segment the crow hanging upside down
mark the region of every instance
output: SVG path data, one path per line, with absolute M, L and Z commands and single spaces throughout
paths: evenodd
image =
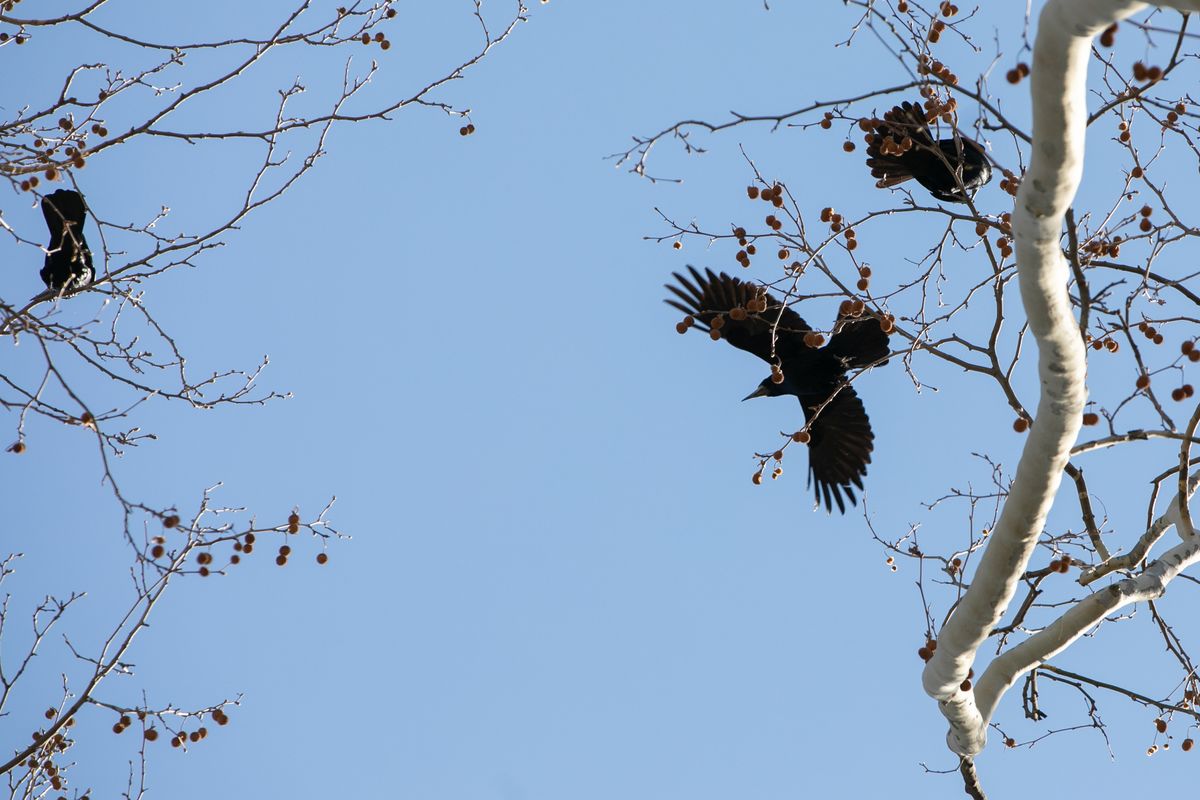
M 43 197 L 41 204 L 41 209 L 50 232 L 50 243 L 40 275 L 47 288 L 58 293 L 72 293 L 83 289 L 94 280 L 93 256 L 84 237 L 83 229 L 86 218 L 86 211 L 83 198 L 78 192 L 71 190 L 59 190 Z
M 876 120 L 872 131 L 873 138 L 867 148 L 867 164 L 881 189 L 914 179 L 933 194 L 935 198 L 948 202 L 964 203 L 991 179 L 991 166 L 982 144 L 962 136 L 933 140 L 926 115 L 921 106 L 906 101 L 886 112 L 882 120 Z
M 748 397 L 795 395 L 800 401 L 806 418 L 810 461 L 809 480 L 814 487 L 817 501 L 831 511 L 834 504 L 844 514 L 843 492 L 852 505 L 857 503 L 852 485 L 861 490 L 874 439 L 863 404 L 846 379 L 847 370 L 881 364 L 889 352 L 888 337 L 877 317 L 840 317 L 828 344 L 815 346 L 813 331 L 799 315 L 759 287 L 708 269 L 704 276 L 690 266 L 691 280 L 675 272 L 679 286 L 665 285 L 678 298 L 664 301 L 693 318 L 700 330 L 717 331 L 717 336 L 773 365 L 773 372 Z

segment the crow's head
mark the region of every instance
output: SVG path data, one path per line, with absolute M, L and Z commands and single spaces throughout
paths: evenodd
M 752 393 L 745 397 L 742 401 L 760 397 L 770 397 L 787 395 L 796 393 L 792 388 L 788 386 L 786 380 L 776 384 L 771 376 L 761 382 Z

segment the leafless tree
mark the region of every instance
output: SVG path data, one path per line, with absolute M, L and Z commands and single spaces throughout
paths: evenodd
M 843 47 L 885 47 L 906 79 L 784 112 L 676 122 L 614 157 L 640 176 L 661 181 L 650 161 L 656 146 L 674 143 L 689 153 L 702 152 L 721 132 L 760 124 L 801 133 L 812 155 L 835 147 L 851 153 L 880 135 L 880 114 L 917 94 L 938 138 L 969 137 L 986 142 L 1014 204 L 1007 209 L 931 202 L 923 190 L 880 185 L 875 206 L 854 209 L 810 208 L 810 197 L 789 187 L 788 176 L 763 174 L 749 153 L 751 215 L 765 222 L 714 230 L 665 218 L 664 244 L 702 239 L 742 268 L 771 265 L 752 274 L 789 302 L 829 297 L 893 321 L 895 352 L 916 387 L 930 359 L 952 365 L 1002 398 L 1026 444 L 1014 475 L 984 452 L 989 486 L 956 488 L 926 505 L 935 535 L 922 537 L 920 522 L 894 537 L 895 522 L 864 513 L 865 523 L 894 566 L 912 562 L 923 607 L 923 687 L 949 721 L 948 747 L 958 757 L 967 794 L 985 796 L 972 759 L 985 747 L 994 712 L 1010 688 L 1021 682 L 1024 714 L 1033 723 L 1043 722 L 1038 683 L 1054 682 L 1081 694 L 1089 711 L 1076 725 L 1039 730 L 1024 742 L 1001 730 L 1001 742 L 1015 748 L 1074 727 L 1105 730 L 1098 708 L 1102 694 L 1116 694 L 1153 711 L 1155 731 L 1150 754 L 1172 745 L 1193 749 L 1200 678 L 1180 633 L 1156 602 L 1200 557 L 1188 501 L 1200 483 L 1191 451 L 1200 415 L 1186 371 L 1200 359 L 1200 297 L 1192 285 L 1199 221 L 1193 218 L 1200 115 L 1192 95 L 1196 35 L 1189 28 L 1193 0 L 1160 4 L 1183 14 L 1120 0 L 1048 0 L 1034 25 L 1031 8 L 1006 7 L 1025 35 L 1006 42 L 994 34 L 980 10 L 902 0 L 845 0 L 857 17 Z M 1154 691 L 1165 679 L 1144 670 L 1112 676 L 1101 663 L 1085 674 L 1059 668 L 1052 659 L 1081 637 L 1139 621 L 1157 629 L 1176 669 L 1169 692 Z M 1101 494 L 1084 477 L 1089 460 L 1115 459 L 1140 442 L 1161 443 L 1161 465 L 1139 498 L 1128 475 Z M 1103 147 L 1118 165 L 1078 197 L 1088 127 L 1109 139 Z M 1132 504 L 1145 503 L 1145 524 L 1137 531 L 1119 530 L 1098 510 Z M 1119 391 L 1088 399 L 1085 377 L 1124 373 Z M 1047 522 L 1064 474 L 1070 480 L 1058 503 L 1076 506 L 1072 522 Z M 759 472 L 784 458 L 792 439 L 758 453 Z M 1034 371 L 1030 339 L 1036 346 L 1036 384 L 1023 389 L 1021 377 Z M 1032 127 L 1020 126 L 1018 104 L 1031 108 Z M 834 75 L 818 89 L 836 94 Z M 872 256 L 894 266 L 872 271 Z M 1147 52 L 1164 54 L 1158 63 L 1144 63 Z
M 446 72 L 404 76 L 412 88 L 401 96 L 386 96 L 372 79 L 389 69 L 390 31 L 408 23 L 403 7 L 391 0 L 345 4 L 299 0 L 274 4 L 274 21 L 262 28 L 235 18 L 225 19 L 229 34 L 197 41 L 184 30 L 162 29 L 152 36 L 122 26 L 104 0 L 87 0 L 55 18 L 25 17 L 20 0 L 0 2 L 0 47 L 7 65 L 0 133 L 0 178 L 12 191 L 9 203 L 32 205 L 56 188 L 70 187 L 82 193 L 100 237 L 92 237 L 96 279 L 81 290 L 48 288 L 25 301 L 10 287 L 0 289 L 0 333 L 7 344 L 0 380 L 0 403 L 11 424 L 10 460 L 39 446 L 39 433 L 55 425 L 77 426 L 94 440 L 98 477 L 109 489 L 122 519 L 120 540 L 130 553 L 131 597 L 98 650 L 75 648 L 69 635 L 62 636 L 74 666 L 64 672 L 60 701 L 18 727 L 34 735 L 10 743 L 1 768 L 11 797 L 88 796 L 91 789 L 82 767 L 71 762 L 74 725 L 85 714 L 109 715 L 116 735 L 132 727 L 138 736 L 124 797 L 141 798 L 146 790 L 146 752 L 157 739 L 185 749 L 228 721 L 229 698 L 198 708 L 182 708 L 160 698 L 129 706 L 106 698 L 105 680 L 132 673 L 128 660 L 131 645 L 172 584 L 225 574 L 257 549 L 269 549 L 280 566 L 303 547 L 324 565 L 328 542 L 340 535 L 327 519 L 330 504 L 306 519 L 296 511 L 263 524 L 244 509 L 223 507 L 214 501 L 215 486 L 201 491 L 195 509 L 163 507 L 135 496 L 121 481 L 119 456 L 155 438 L 138 420 L 147 403 L 174 403 L 198 409 L 267 404 L 285 395 L 258 387 L 265 361 L 253 367 L 195 376 L 168 323 L 155 314 L 144 291 L 148 283 L 173 270 L 204 265 L 204 255 L 248 224 L 262 206 L 280 201 L 321 160 L 330 132 L 340 126 L 391 122 L 403 112 L 436 111 L 451 118 L 454 136 L 474 133 L 468 110 L 445 100 L 445 91 L 509 38 L 528 13 L 521 0 L 485 7 L 483 0 L 463 0 L 460 13 L 478 29 L 477 39 Z M 106 210 L 103 189 L 88 182 L 86 167 L 154 144 L 176 164 L 199 158 L 234 163 L 253 150 L 256 161 L 220 189 L 228 204 L 186 233 L 165 234 L 171 211 L 165 203 L 147 219 L 115 219 Z M 72 609 L 87 586 L 75 593 L 36 600 L 6 594 L 0 609 L 0 636 L 11 630 L 17 616 L 32 616 L 32 642 L 6 651 L 0 663 L 0 714 L 11 717 L 13 705 L 51 639 L 70 627 Z M 35 273 L 47 253 L 45 228 L 12 224 L 0 213 L 9 276 Z M 300 78 L 278 85 L 269 82 L 276 66 L 319 87 L 308 93 Z M 21 554 L 0 558 L 0 583 L 12 578 Z M 31 97 L 34 75 L 57 81 L 49 92 Z M 258 103 L 234 102 L 233 92 L 251 92 L 258 86 Z M 179 186 L 173 195 L 186 196 L 194 187 Z

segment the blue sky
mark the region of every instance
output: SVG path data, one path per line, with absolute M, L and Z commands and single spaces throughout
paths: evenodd
M 555 3 L 537 5 L 512 40 L 439 96 L 472 109 L 474 137 L 437 111 L 405 110 L 394 121 L 335 129 L 316 171 L 190 270 L 177 270 L 146 286 L 148 298 L 201 372 L 272 358 L 262 385 L 295 394 L 285 403 L 208 413 L 151 403 L 140 418 L 160 439 L 129 453 L 117 467 L 125 485 L 151 502 L 193 507 L 202 488 L 224 480 L 219 499 L 271 518 L 299 506 L 308 516 L 337 494 L 332 520 L 350 536 L 320 569 L 312 543 L 284 570 L 258 558 L 225 579 L 181 582 L 135 647 L 137 678 L 110 681 L 110 696 L 190 705 L 245 693 L 231 724 L 183 755 L 160 742 L 149 780 L 156 797 L 623 798 L 958 797 L 959 779 L 922 770 L 952 768 L 940 714 L 919 688 L 922 613 L 909 564 L 892 575 L 859 516 L 812 513 L 802 456 L 789 455 L 783 480 L 752 486 L 753 453 L 799 425 L 800 409 L 786 399 L 739 403 L 767 371 L 731 348 L 676 334 L 661 284 L 685 263 L 731 269 L 733 250 L 690 239 L 679 252 L 643 239 L 666 232 L 656 211 L 717 230 L 761 214 L 743 195 L 752 175 L 739 144 L 765 173 L 785 179 L 809 210 L 879 205 L 860 152 L 842 154 L 839 134 L 743 128 L 704 140 L 711 152 L 694 158 L 661 144 L 653 167 L 685 182 L 650 184 L 603 157 L 678 119 L 780 111 L 905 80 L 872 38 L 835 50 L 856 18 L 839 4 L 655 2 Z M 994 388 L 926 359 L 916 367 L 927 388 L 919 394 L 897 363 L 858 382 L 877 435 L 866 500 L 891 537 L 920 520 L 926 542 L 963 542 L 962 515 L 925 512 L 920 505 L 969 480 L 986 487 L 989 475 L 972 450 L 1014 465 L 1021 443 Z M 71 634 L 88 642 L 126 592 L 119 512 L 96 481 L 95 444 L 81 429 L 36 427 L 24 456 L 4 458 L 10 497 L 6 542 L 27 556 L 9 588 L 24 605 L 48 591 L 89 590 Z M 1094 731 L 1065 734 L 1016 752 L 993 743 L 978 761 L 987 788 L 1001 798 L 1036 785 L 1079 794 L 1181 786 L 1194 754 L 1146 756 L 1154 715 L 1105 696 L 1115 760 Z M 240 156 L 152 145 L 96 160 L 78 177 L 92 207 L 112 219 L 141 218 L 167 203 L 181 220 L 218 212 Z M 404 8 L 374 91 L 411 91 L 476 44 L 468 2 Z M 1148 626 L 1113 626 L 1060 661 L 1102 677 L 1147 673 L 1165 693 L 1175 678 Z M 106 733 L 113 720 L 93 713 L 75 755 L 100 796 L 115 796 L 134 742 Z M 1140 470 L 1134 501 L 1105 509 L 1131 540 L 1143 511 L 1144 485 L 1171 449 L 1131 448 L 1122 470 Z M 905 268 L 896 253 L 923 245 L 921 224 L 906 221 L 867 251 L 877 271 Z M 301 73 L 318 94 L 322 63 L 274 64 L 231 102 L 251 109 L 275 79 Z M 37 254 L 2 242 L 11 296 L 37 292 Z M 1044 687 L 1055 725 L 1086 721 L 1078 695 Z M 151 20 L 118 8 L 112 17 L 128 24 L 222 26 L 223 14 Z M 34 685 L 52 700 L 65 660 L 56 640 Z M 1011 695 L 997 719 L 1023 740 L 1037 735 Z M 15 194 L 0 202 L 11 224 L 41 225 L 36 212 Z M 27 736 L 29 717 L 0 718 L 6 741 Z M 1096 483 L 1118 488 L 1128 476 L 1095 462 Z M 993 184 L 980 197 L 989 211 L 1004 210 L 1006 197 Z M 1193 603 L 1194 585 L 1179 585 L 1163 609 Z M 1025 121 L 1023 90 L 1009 89 L 1004 101 Z M 0 49 L 8 64 L 50 56 Z M 807 319 L 832 319 L 834 305 L 816 304 Z M 0 90 L 5 110 L 21 102 L 10 86 Z M 1016 18 L 996 20 L 1006 36 L 1020 28 Z M 46 707 L 33 691 L 16 709 Z M 488 3 L 489 15 L 502 20 L 509 6 Z M 1032 390 L 1030 359 L 1017 385 Z M 1076 515 L 1069 492 L 1057 514 Z

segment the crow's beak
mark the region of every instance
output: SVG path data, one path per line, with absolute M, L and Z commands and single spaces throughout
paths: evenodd
M 750 399 L 767 396 L 767 388 L 761 385 L 756 388 L 754 392 L 743 398 L 743 402 Z

